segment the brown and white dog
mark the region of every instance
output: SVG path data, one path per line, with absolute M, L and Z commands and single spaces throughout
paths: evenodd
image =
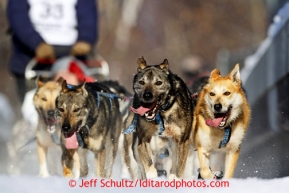
M 193 146 L 197 149 L 200 166 L 200 176 L 205 179 L 215 178 L 214 171 L 211 171 L 210 164 L 210 158 L 213 153 L 225 153 L 225 165 L 224 178 L 232 178 L 238 159 L 241 144 L 249 124 L 250 118 L 250 108 L 243 90 L 242 87 L 239 70 L 239 65 L 237 64 L 231 72 L 227 76 L 223 77 L 220 75 L 220 71 L 216 69 L 212 71 L 207 85 L 203 89 L 199 96 L 196 108 L 194 112 L 194 117 L 192 139 Z

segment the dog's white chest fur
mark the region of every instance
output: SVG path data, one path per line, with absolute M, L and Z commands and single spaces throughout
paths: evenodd
M 207 148 L 205 149 L 218 150 L 223 150 L 218 148 L 220 143 L 224 138 L 224 130 L 222 130 L 218 128 L 207 128 L 209 129 L 207 130 L 200 129 L 198 133 L 198 136 L 203 147 Z M 245 132 L 241 125 L 233 125 L 232 127 L 230 139 L 227 145 L 226 144 L 226 148 L 237 150 L 239 147 L 245 134 Z M 209 130 L 211 130 L 210 134 L 208 136 L 208 130 Z

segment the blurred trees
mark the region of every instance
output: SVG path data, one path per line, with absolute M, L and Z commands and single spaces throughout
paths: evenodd
M 110 65 L 112 77 L 116 78 L 131 88 L 132 77 L 135 72 L 137 57 L 144 56 L 149 64 L 156 64 L 162 62 L 165 57 L 169 60 L 171 70 L 181 75 L 180 66 L 183 59 L 191 54 L 202 56 L 210 68 L 215 67 L 216 57 L 219 50 L 224 48 L 232 51 L 258 45 L 265 37 L 268 24 L 266 17 L 264 4 L 262 0 L 247 1 L 239 0 L 220 0 L 216 1 L 208 0 L 180 0 L 176 1 L 152 0 L 124 0 L 120 1 L 110 0 L 99 0 L 100 16 L 100 40 L 97 47 L 99 53 L 105 57 Z
M 149 64 L 156 64 L 162 62 L 165 57 L 169 60 L 171 70 L 177 74 L 181 75 L 180 65 L 183 59 L 189 55 L 193 54 L 202 56 L 210 68 L 215 67 L 216 57 L 219 50 L 223 48 L 232 51 L 258 45 L 265 38 L 269 19 L 266 18 L 265 5 L 262 0 L 252 0 L 248 1 L 238 0 L 179 0 L 175 1 L 155 0 L 98 0 L 100 25 L 100 38 L 96 48 L 97 52 L 101 54 L 108 62 L 110 66 L 111 78 L 119 80 L 123 84 L 130 89 L 131 87 L 133 75 L 136 71 L 136 59 L 143 55 Z M 13 84 L 13 81 L 5 81 L 11 77 L 7 71 L 7 62 L 8 52 L 10 48 L 9 37 L 6 33 L 7 29 L 7 24 L 5 14 L 5 8 L 6 0 L 0 0 L 0 38 L 1 76 L 0 91 L 8 94 L 14 88 L 6 85 Z

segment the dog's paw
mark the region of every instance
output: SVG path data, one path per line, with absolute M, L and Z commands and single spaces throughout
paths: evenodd
M 74 176 L 73 173 L 69 168 L 64 165 L 63 168 L 63 173 L 64 177 L 71 178 L 75 177 Z
M 39 173 L 39 177 L 44 177 L 42 178 L 49 177 L 50 175 L 47 168 L 46 164 L 40 164 Z
M 199 179 L 212 179 L 216 176 L 210 171 L 212 170 L 200 170 L 200 172 L 198 178 Z
M 50 177 L 50 174 L 46 171 L 42 171 L 39 173 L 39 177 L 45 178 Z
M 146 175 L 147 179 L 156 178 L 158 177 L 158 175 L 157 171 L 155 167 L 151 166 L 147 172 Z

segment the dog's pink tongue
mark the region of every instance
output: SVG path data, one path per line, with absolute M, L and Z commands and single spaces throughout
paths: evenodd
M 65 136 L 65 145 L 67 149 L 74 149 L 78 148 L 78 144 L 79 145 L 77 140 L 76 133 L 75 131 L 73 134 L 74 135 L 68 136 L 70 137 Z
M 142 116 L 147 112 L 151 110 L 155 105 L 153 102 L 152 104 L 146 107 L 142 106 L 140 106 L 140 107 L 136 109 L 132 107 L 130 107 L 130 110 L 133 112 Z
M 220 124 L 223 119 L 223 117 L 219 117 L 221 118 L 210 119 L 206 119 L 206 123 L 208 126 L 219 127 Z

